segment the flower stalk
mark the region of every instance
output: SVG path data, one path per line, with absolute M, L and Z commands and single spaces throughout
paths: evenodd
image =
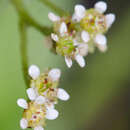
M 29 82 L 29 78 L 30 79 L 28 75 L 28 63 L 27 48 L 27 26 L 25 22 L 21 19 L 20 18 L 19 26 L 20 38 L 21 42 L 20 40 L 20 45 L 21 59 L 23 74 L 24 79 L 25 81 L 27 89 L 28 88 L 30 80 Z

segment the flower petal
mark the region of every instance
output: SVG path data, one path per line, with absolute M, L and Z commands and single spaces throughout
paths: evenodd
M 69 100 L 70 96 L 69 95 L 64 89 L 60 88 L 58 88 L 57 97 L 61 100 L 65 101 Z
M 108 14 L 104 17 L 106 17 L 106 22 L 107 28 L 110 28 L 111 26 L 114 22 L 116 18 L 115 14 L 114 14 L 110 13 L 112 14 Z
M 65 56 L 65 61 L 69 69 L 70 67 L 71 69 L 72 63 L 72 61 L 70 57 Z
M 35 88 L 30 88 L 26 90 L 28 96 L 31 101 L 34 101 L 36 99 L 37 95 L 35 90 L 33 89 Z
M 34 79 L 37 79 L 40 74 L 40 72 L 39 68 L 35 65 L 31 65 L 29 68 L 28 72 L 30 76 Z
M 41 105 L 45 103 L 46 101 L 45 97 L 41 96 L 38 96 L 35 101 L 36 103 Z
M 53 22 L 55 22 L 60 21 L 60 17 L 55 15 L 55 14 L 51 12 L 48 14 L 48 18 Z
M 104 1 L 100 1 L 95 4 L 95 9 L 101 13 L 104 13 L 107 9 L 107 5 Z
M 80 66 L 81 67 L 85 67 L 85 61 L 83 57 L 84 56 L 78 55 L 77 56 L 76 54 L 75 59 Z
M 64 36 L 67 31 L 67 26 L 65 22 L 62 22 L 60 26 L 59 33 L 60 31 L 61 36 Z
M 94 40 L 95 42 L 96 43 L 100 45 L 104 45 L 107 44 L 107 39 L 104 35 L 100 34 L 97 34 Z
M 86 56 L 88 53 L 88 44 L 85 44 L 83 43 L 78 45 L 79 54 L 82 56 Z
M 56 34 L 52 33 L 51 36 L 51 37 L 56 43 L 59 39 L 58 36 Z
M 78 23 L 85 15 L 86 10 L 85 7 L 82 5 L 76 5 L 75 8 L 75 12 L 73 16 L 73 19 L 76 19 Z
M 56 69 L 51 69 L 48 74 L 48 76 L 53 80 L 51 81 L 55 81 L 59 80 L 60 76 L 61 76 L 61 72 L 60 69 L 54 68 Z
M 28 104 L 25 99 L 18 99 L 17 101 L 17 105 L 24 109 L 28 109 Z
M 26 129 L 28 126 L 28 121 L 26 119 L 22 118 L 20 121 L 20 126 L 22 129 Z
M 45 129 L 41 126 L 38 126 L 33 129 L 35 130 L 43 130 Z
M 85 31 L 82 31 L 81 36 L 82 40 L 87 43 L 90 39 L 89 33 Z
M 54 120 L 58 117 L 59 113 L 57 110 L 53 109 L 48 109 L 46 113 L 46 118 L 49 120 Z

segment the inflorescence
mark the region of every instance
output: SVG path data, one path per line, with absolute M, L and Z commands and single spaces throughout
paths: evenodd
M 58 88 L 59 80 L 61 75 L 61 71 L 58 69 L 52 69 L 40 74 L 40 72 L 39 68 L 35 65 L 31 65 L 29 68 L 28 72 L 31 78 L 32 78 L 30 84 L 30 88 L 27 89 L 27 93 L 29 100 L 28 102 L 25 100 L 21 98 L 17 100 L 17 104 L 24 109 L 23 116 L 23 117 L 20 121 L 20 125 L 22 129 L 30 128 L 34 128 L 34 130 L 44 130 L 45 125 L 45 121 L 46 119 L 50 120 L 54 120 L 58 117 L 59 113 L 55 108 L 55 104 L 59 103 L 58 102 L 58 99 L 65 101 L 66 101 L 69 99 L 69 95 L 64 89 L 60 88 Z
M 72 60 L 76 60 L 80 67 L 85 67 L 86 63 L 84 57 L 88 55 L 88 53 L 93 53 L 97 47 L 101 52 L 105 52 L 107 49 L 107 39 L 104 34 L 106 33 L 111 26 L 115 20 L 115 15 L 111 13 L 105 15 L 104 13 L 107 9 L 107 4 L 102 1 L 95 3 L 94 8 L 89 9 L 85 9 L 84 5 L 75 5 L 74 12 L 72 16 L 64 16 L 60 17 L 51 12 L 48 15 L 49 19 L 53 22 L 53 30 L 50 37 L 51 38 L 52 48 L 57 54 L 63 56 L 68 67 L 70 68 L 72 65 Z M 29 100 L 27 101 L 21 98 L 17 100 L 17 104 L 24 109 L 23 115 L 20 121 L 20 125 L 22 129 L 31 128 L 35 130 L 44 130 L 46 123 L 45 124 L 46 119 L 51 120 L 58 118 L 59 112 L 55 109 L 55 105 L 58 103 L 58 99 L 66 101 L 70 98 L 69 94 L 63 89 L 58 87 L 61 74 L 60 70 L 56 68 L 47 70 L 41 74 L 39 68 L 35 65 L 31 65 L 28 70 L 28 73 L 31 78 L 29 88 L 26 90 Z
M 51 35 L 55 49 L 56 53 L 60 55 L 65 57 L 65 61 L 69 69 L 72 65 L 72 60 L 76 60 L 78 64 L 82 67 L 86 66 L 85 65 L 85 61 L 83 57 L 90 53 L 94 52 L 96 46 L 101 52 L 105 52 L 107 49 L 107 39 L 104 34 L 106 33 L 111 26 L 115 20 L 115 15 L 111 13 L 109 14 L 104 15 L 104 13 L 107 9 L 107 4 L 104 2 L 100 1 L 95 4 L 94 8 L 88 9 L 87 8 L 87 11 L 83 5 L 76 5 L 74 9 L 74 13 L 72 16 L 64 17 L 60 17 L 56 15 L 53 13 L 49 13 L 48 16 L 50 20 L 55 24 L 53 24 L 53 28 L 54 32 Z

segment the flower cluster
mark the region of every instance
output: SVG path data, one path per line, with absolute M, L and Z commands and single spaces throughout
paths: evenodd
M 59 99 L 65 101 L 66 101 L 69 99 L 69 95 L 64 89 L 60 88 L 58 88 L 59 78 L 60 80 L 61 73 L 59 69 L 52 69 L 40 74 L 40 72 L 39 68 L 35 65 L 31 65 L 29 68 L 28 72 L 31 78 L 31 80 L 30 87 L 26 90 L 27 94 L 30 101 L 27 102 L 27 101 L 21 98 L 17 100 L 17 104 L 24 109 L 23 116 L 23 117 L 20 121 L 20 125 L 22 129 L 30 128 L 34 128 L 34 130 L 44 130 L 45 125 L 45 121 L 46 119 L 51 120 L 53 120 L 57 118 L 59 114 L 59 113 L 55 108 L 55 104 L 57 104 L 58 100 Z
M 82 67 L 86 66 L 85 65 L 85 61 L 83 57 L 87 55 L 90 51 L 90 53 L 94 52 L 96 46 L 101 52 L 105 52 L 107 49 L 107 39 L 104 34 L 106 33 L 111 26 L 115 20 L 115 15 L 111 13 L 109 14 L 104 15 L 104 13 L 107 9 L 107 4 L 102 1 L 98 1 L 94 6 L 94 8 L 88 9 L 86 10 L 84 6 L 82 5 L 76 5 L 74 9 L 74 13 L 72 17 L 68 16 L 64 17 L 60 17 L 52 13 L 47 14 L 49 18 L 54 24 L 53 28 L 54 32 L 51 35 L 56 53 L 60 55 L 65 57 L 65 61 L 69 69 L 72 65 L 72 59 L 76 60 L 78 64 Z

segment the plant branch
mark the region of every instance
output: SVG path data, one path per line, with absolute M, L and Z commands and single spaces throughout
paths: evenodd
M 22 0 L 12 0 L 12 2 L 18 12 L 20 17 L 29 25 L 33 27 L 34 27 L 43 34 L 45 35 L 49 35 L 52 31 L 52 28 L 40 25 L 37 21 L 34 21 L 36 20 L 32 18 L 28 13 L 24 7 L 21 1 Z
M 27 87 L 29 87 L 30 79 L 28 75 L 28 63 L 27 48 L 27 26 L 23 20 L 21 19 L 20 20 L 19 25 L 20 37 L 20 41 L 21 39 L 20 44 L 21 59 L 23 74 L 23 76 Z
M 42 3 L 51 9 L 55 12 L 60 16 L 67 15 L 65 16 L 69 16 L 69 13 L 64 10 L 53 3 L 49 0 L 40 0 Z

